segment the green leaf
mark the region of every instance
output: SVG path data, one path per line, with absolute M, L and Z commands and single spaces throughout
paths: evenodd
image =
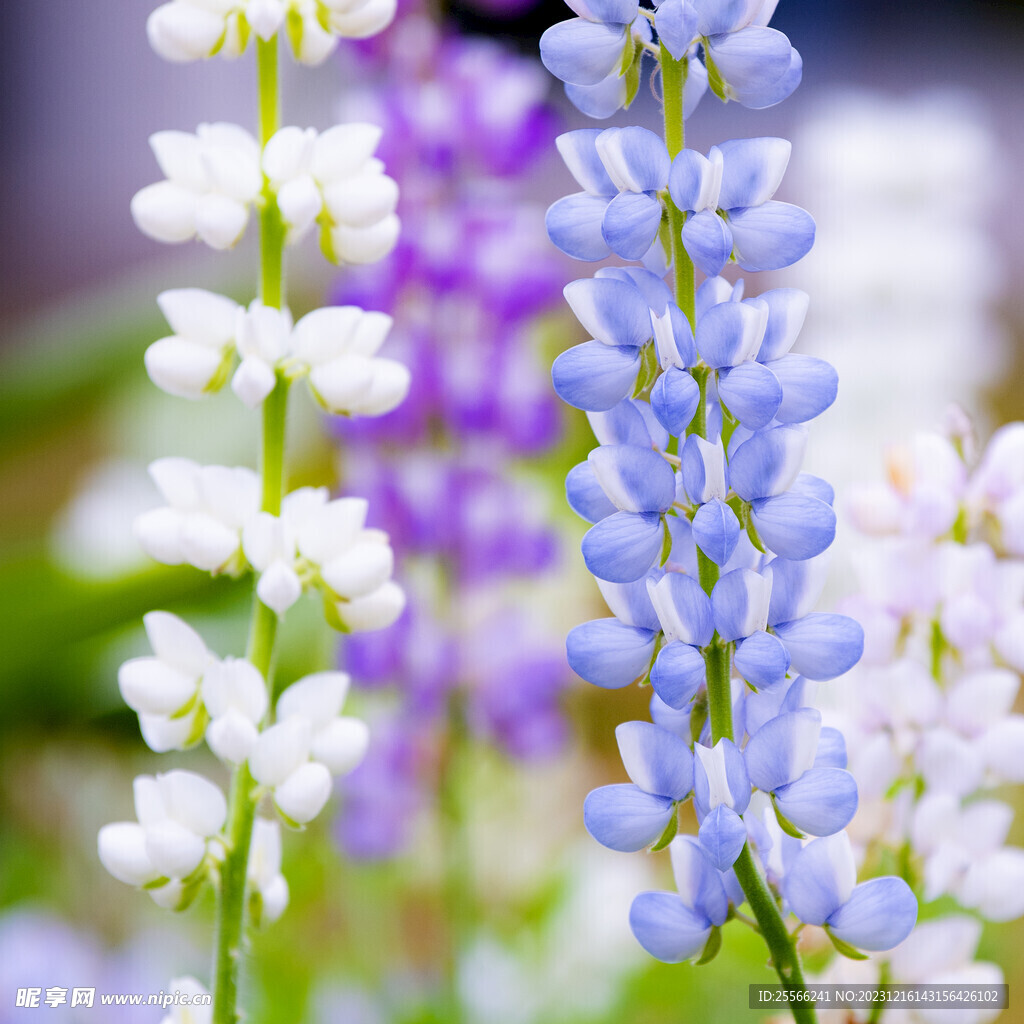
M 643 348 L 641 365 L 633 392 L 632 397 L 639 398 L 653 385 L 660 372 L 654 345 L 650 343 Z
M 671 553 L 673 541 L 672 535 L 670 531 L 667 517 L 662 520 L 663 530 L 663 541 L 660 555 L 659 566 L 664 566 L 669 560 Z
M 673 813 L 666 827 L 661 836 L 657 841 L 650 849 L 650 853 L 656 853 L 666 848 L 675 837 L 678 831 L 678 814 L 675 808 L 673 808 Z
M 709 963 L 716 958 L 722 947 L 721 928 L 717 926 L 712 928 L 711 933 L 700 958 L 696 961 L 696 965 L 699 966 Z
M 636 62 L 638 47 L 635 45 L 630 47 L 627 43 L 623 50 L 618 72 L 619 77 L 626 75 L 632 68 Z
M 801 840 L 805 838 L 804 834 L 793 825 L 779 810 L 776 804 L 774 794 L 771 799 L 774 812 L 780 828 L 788 835 Z
M 626 83 L 626 92 L 624 108 L 628 110 L 638 93 L 640 84 L 642 67 L 642 47 L 638 42 L 633 51 L 633 58 L 629 66 L 624 72 Z
M 869 959 L 868 955 L 862 952 L 834 935 L 828 925 L 824 925 L 824 929 L 830 940 L 837 951 L 842 955 L 852 960 L 862 961 Z
M 751 509 L 749 504 L 741 501 L 739 518 L 744 527 L 751 542 L 758 551 L 762 553 L 767 553 L 767 549 L 761 540 L 753 523 L 751 513 Z
M 725 103 L 728 99 L 725 82 L 722 76 L 710 55 L 706 39 L 702 39 L 704 55 L 704 63 L 707 71 L 709 87 L 716 96 Z

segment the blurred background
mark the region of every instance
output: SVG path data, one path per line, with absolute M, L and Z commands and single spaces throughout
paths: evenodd
M 329 423 L 295 400 L 291 438 L 292 486 L 324 482 L 371 499 L 374 523 L 389 530 L 412 601 L 399 626 L 383 635 L 336 645 L 311 601 L 289 617 L 278 676 L 285 682 L 338 661 L 354 675 L 357 712 L 368 716 L 376 740 L 368 761 L 341 785 L 331 812 L 284 846 L 292 902 L 282 921 L 254 938 L 247 979 L 253 1022 L 656 1024 L 698 1009 L 702 1019 L 730 1021 L 746 1013 L 746 984 L 770 979 L 757 938 L 731 928 L 723 955 L 701 970 L 656 965 L 634 945 L 625 916 L 637 890 L 668 885 L 661 859 L 610 854 L 584 834 L 580 807 L 589 788 L 621 779 L 613 724 L 647 714 L 642 694 L 595 691 L 564 666 L 563 634 L 604 607 L 577 554 L 583 526 L 563 505 L 563 476 L 591 447 L 586 419 L 555 402 L 547 370 L 555 353 L 584 339 L 561 305 L 561 286 L 581 273 L 546 243 L 543 208 L 575 187 L 553 151 L 555 133 L 585 124 L 535 58 L 540 31 L 570 13 L 559 2 L 472 0 L 436 6 L 409 0 L 388 34 L 285 77 L 285 122 L 306 126 L 366 118 L 386 127 L 382 156 L 402 189 L 403 243 L 387 262 L 369 270 L 338 274 L 308 245 L 289 253 L 290 304 L 296 315 L 332 300 L 388 311 L 397 318 L 389 352 L 413 367 L 415 390 L 405 407 L 375 423 Z M 249 604 L 247 585 L 149 565 L 130 537 L 133 515 L 158 503 L 144 466 L 171 452 L 207 462 L 255 465 L 259 420 L 226 394 L 187 408 L 148 384 L 141 353 L 165 331 L 153 298 L 163 288 L 198 284 L 248 303 L 256 275 L 255 231 L 228 257 L 195 246 L 159 247 L 133 229 L 128 199 L 159 175 L 145 140 L 152 131 L 218 120 L 254 124 L 252 57 L 178 67 L 161 62 L 144 43 L 148 1 L 67 0 L 59 5 L 3 4 L 0 21 L 4 246 L 0 247 L 0 486 L 5 511 L 0 553 L 0 693 L 0 1024 L 25 1019 L 12 1003 L 16 986 L 61 984 L 53 965 L 110 991 L 157 992 L 183 972 L 208 977 L 212 899 L 175 919 L 105 875 L 94 853 L 98 826 L 131 815 L 130 779 L 178 763 L 220 779 L 220 766 L 201 752 L 159 757 L 146 749 L 116 687 L 117 665 L 146 648 L 140 617 L 157 606 L 185 614 L 221 655 L 242 649 Z M 879 476 L 885 445 L 941 421 L 947 402 L 960 402 L 983 434 L 1024 411 L 1024 212 L 1016 172 L 1024 159 L 1024 4 L 781 0 L 774 22 L 804 54 L 805 82 L 786 104 L 759 113 L 706 98 L 687 128 L 690 147 L 754 133 L 792 138 L 794 156 L 781 195 L 815 214 L 819 243 L 802 263 L 754 289 L 789 283 L 813 295 L 800 347 L 838 365 L 841 401 L 816 424 L 808 468 L 842 485 Z M 1008 924 L 988 929 L 981 953 L 1024 984 L 1024 929 Z M 656 124 L 656 104 L 645 88 L 632 111 L 609 122 Z M 848 589 L 848 539 L 841 529 L 831 591 Z M 99 1020 L 62 1009 L 40 1010 L 53 1020 Z M 149 1021 L 141 1010 L 107 1020 Z

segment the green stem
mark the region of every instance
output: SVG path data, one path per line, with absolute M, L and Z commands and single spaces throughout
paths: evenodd
M 256 786 L 246 763 L 234 771 L 230 790 L 226 856 L 221 867 L 218 893 L 215 950 L 213 1024 L 235 1024 L 240 1019 L 238 1007 L 238 978 L 242 959 L 247 903 L 247 872 L 256 806 Z M 279 373 L 273 392 L 264 400 L 260 465 L 262 480 L 261 510 L 279 516 L 284 492 L 288 381 Z M 280 309 L 283 299 L 283 265 L 284 229 L 274 196 L 264 189 L 264 205 L 260 214 L 260 294 L 264 304 Z M 261 146 L 277 131 L 280 115 L 277 37 L 267 41 L 257 39 L 257 62 L 259 85 L 259 129 Z M 263 675 L 271 692 L 273 659 L 279 617 L 255 596 L 246 656 Z
M 737 877 L 771 953 L 772 962 L 783 985 L 795 990 L 803 990 L 805 986 L 799 955 L 793 938 L 789 935 L 779 908 L 756 866 L 748 843 L 734 866 Z M 713 744 L 724 738 L 733 739 L 730 657 L 729 647 L 716 636 L 706 650 L 708 711 L 711 722 Z M 665 140 L 670 158 L 674 158 L 685 146 L 685 133 L 683 96 L 687 74 L 687 60 L 676 61 L 662 44 L 660 58 L 663 92 Z M 691 328 L 695 326 L 695 275 L 694 266 L 682 243 L 681 233 L 685 217 L 668 194 L 665 198 L 669 221 L 676 301 L 690 322 Z M 700 404 L 691 431 L 707 438 L 706 409 L 707 368 L 698 367 L 692 372 L 700 388 Z M 699 578 L 702 587 L 709 595 L 719 577 L 719 567 L 698 550 Z M 800 1024 L 811 1024 L 816 1020 L 813 1004 L 796 1000 L 789 1003 L 794 1019 Z

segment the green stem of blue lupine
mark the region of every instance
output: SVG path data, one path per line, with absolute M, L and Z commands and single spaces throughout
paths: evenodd
M 794 991 L 806 990 L 801 964 L 794 940 L 787 930 L 778 905 L 755 863 L 748 843 L 734 866 L 735 872 L 771 954 L 772 962 L 783 985 Z M 708 706 L 714 744 L 724 738 L 734 740 L 731 689 L 730 648 L 716 636 L 706 651 Z M 665 141 L 672 159 L 685 147 L 685 133 L 683 97 L 687 74 L 688 60 L 675 60 L 662 43 L 660 57 L 663 97 Z M 695 277 L 694 266 L 682 243 L 681 232 L 686 217 L 666 195 L 676 301 L 691 324 L 695 328 Z M 707 437 L 706 410 L 706 368 L 700 367 L 693 372 L 701 391 L 701 403 L 691 429 L 702 437 Z M 699 577 L 703 589 L 710 594 L 719 576 L 719 568 L 698 549 Z M 813 1004 L 791 999 L 789 1005 L 797 1024 L 812 1024 L 816 1018 Z
M 256 805 L 255 783 L 245 763 L 234 771 L 231 784 L 227 833 L 228 849 L 220 871 L 217 908 L 214 983 L 213 1024 L 235 1024 L 239 1021 L 238 986 L 245 930 L 248 864 Z M 275 387 L 263 404 L 261 458 L 262 510 L 279 516 L 284 490 L 284 464 L 288 393 L 288 381 L 279 373 Z M 283 302 L 283 271 L 284 229 L 275 198 L 265 187 L 260 215 L 260 297 L 265 305 L 280 308 Z M 265 41 L 257 38 L 257 62 L 259 89 L 259 132 L 261 149 L 279 127 L 280 115 L 277 37 Z M 271 672 L 279 617 L 254 595 L 247 656 L 272 688 Z

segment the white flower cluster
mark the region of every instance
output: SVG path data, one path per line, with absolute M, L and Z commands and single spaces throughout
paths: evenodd
M 289 311 L 270 308 L 256 300 L 246 309 L 229 298 L 197 288 L 166 290 L 157 300 L 174 334 L 154 342 L 146 351 L 145 364 L 152 382 L 169 394 L 194 400 L 219 389 L 234 368 L 231 387 L 250 409 L 262 403 L 274 388 L 278 372 L 293 378 L 306 375 L 314 397 L 324 409 L 337 415 L 381 416 L 397 407 L 407 395 L 411 377 L 405 365 L 376 355 L 392 326 L 392 318 L 380 312 L 366 312 L 354 306 L 320 308 L 306 315 L 293 325 Z
M 173 130 L 159 131 L 150 137 L 150 144 L 165 180 L 142 188 L 131 200 L 131 213 L 141 232 L 163 243 L 182 243 L 197 237 L 215 250 L 232 248 L 244 235 L 252 209 L 275 203 L 290 244 L 300 240 L 317 222 L 321 228 L 321 249 L 333 263 L 362 264 L 379 261 L 394 248 L 401 226 L 396 213 L 398 188 L 374 154 L 382 134 L 377 126 L 361 123 L 340 124 L 319 134 L 313 129 L 283 128 L 269 139 L 263 151 L 251 134 L 239 126 L 221 122 L 199 125 L 195 134 Z
M 386 532 L 364 526 L 369 505 L 363 498 L 330 499 L 326 488 L 302 488 L 285 496 L 280 517 L 259 510 L 258 477 L 250 469 L 200 465 L 186 458 L 167 457 L 151 463 L 150 472 L 167 505 L 143 513 L 135 522 L 135 533 L 142 547 L 154 560 L 170 565 L 188 564 L 210 572 L 238 575 L 249 566 L 260 575 L 256 591 L 263 603 L 281 615 L 296 602 L 305 588 L 316 588 L 322 595 L 329 624 L 347 633 L 384 629 L 398 619 L 405 605 L 404 591 L 390 579 L 395 561 Z
M 1024 716 L 1013 712 L 1024 666 L 1024 423 L 1015 423 L 998 430 L 973 472 L 969 467 L 972 446 L 962 413 L 951 416 L 952 440 L 939 434 L 921 434 L 889 456 L 888 480 L 854 492 L 849 511 L 856 527 L 873 537 L 854 554 L 861 590 L 845 608 L 865 625 L 865 656 L 846 691 L 854 696 L 825 717 L 846 734 L 861 804 L 849 831 L 864 858 L 893 855 L 903 863 L 926 903 L 946 896 L 989 921 L 1008 921 L 1024 914 L 1024 849 L 1006 844 L 1013 817 L 1012 806 L 992 795 L 996 787 L 1024 783 Z M 993 965 L 970 965 L 979 934 L 959 917 L 944 918 L 958 953 L 932 959 L 947 964 L 955 981 L 973 980 L 975 967 L 989 980 Z M 918 945 L 937 942 L 920 928 L 893 955 L 893 981 L 937 981 L 947 977 L 939 967 L 925 974 L 900 967 Z
M 284 26 L 297 60 L 314 66 L 325 60 L 336 46 L 339 37 L 366 38 L 383 30 L 394 18 L 397 0 L 171 0 L 154 10 L 147 21 L 147 31 L 152 48 L 165 59 L 177 62 L 195 61 L 219 54 L 232 59 L 244 53 L 252 33 L 267 41 Z

